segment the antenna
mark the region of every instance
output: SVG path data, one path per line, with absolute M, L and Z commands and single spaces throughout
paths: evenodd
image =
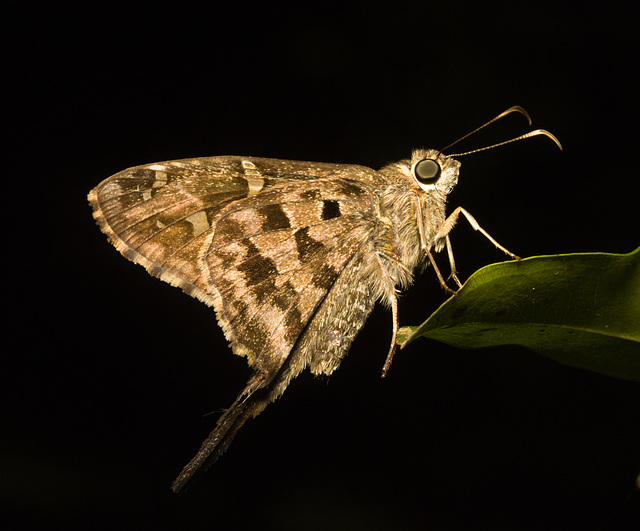
M 562 146 L 556 137 L 547 131 L 542 129 L 537 129 L 515 138 L 489 146 L 461 153 L 448 155 L 451 157 L 457 157 L 486 150 L 513 142 L 540 135 L 546 136 L 556 143 L 560 150 L 562 150 Z M 520 106 L 512 106 L 484 124 L 441 149 L 440 152 L 445 150 L 474 134 L 496 121 L 514 112 L 517 112 L 523 115 L 527 120 L 530 126 L 532 123 L 531 118 L 525 109 Z

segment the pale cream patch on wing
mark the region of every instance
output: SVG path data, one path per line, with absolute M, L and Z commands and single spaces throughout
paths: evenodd
M 205 211 L 199 211 L 185 218 L 186 221 L 192 224 L 193 228 L 193 237 L 196 237 L 206 231 L 210 228 Z
M 244 171 L 244 177 L 248 184 L 249 189 L 248 196 L 255 195 L 263 189 L 265 183 L 263 178 L 260 172 L 257 168 L 253 163 L 249 161 L 243 160 L 242 164 Z
M 143 201 L 146 201 L 152 198 L 152 189 L 157 188 L 163 187 L 167 184 L 168 174 L 163 170 L 167 169 L 163 166 L 157 165 L 153 165 L 148 168 L 156 171 L 155 175 L 155 179 L 153 183 L 151 189 L 143 190 Z

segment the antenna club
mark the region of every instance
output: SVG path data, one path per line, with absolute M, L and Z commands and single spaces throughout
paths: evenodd
M 532 121 L 530 116 L 526 110 L 522 107 L 518 105 L 514 106 L 513 106 L 502 113 L 497 117 L 494 120 L 494 121 L 513 112 L 518 112 L 524 116 L 527 120 L 528 121 L 528 125 L 531 126 L 532 125 Z

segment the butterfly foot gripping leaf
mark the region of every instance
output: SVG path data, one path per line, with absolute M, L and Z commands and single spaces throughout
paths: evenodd
M 378 171 L 362 166 L 229 156 L 177 160 L 134 167 L 108 178 L 90 192 L 88 197 L 98 224 L 121 254 L 213 308 L 234 353 L 246 357 L 254 372 L 245 389 L 222 416 L 194 459 L 185 467 L 172 486 L 178 493 L 197 472 L 212 464 L 229 445 L 239 428 L 282 394 L 291 380 L 307 367 L 315 374 L 331 374 L 339 365 L 377 300 L 391 307 L 393 315 L 392 342 L 382 374 L 387 372 L 395 349 L 397 330 L 397 291 L 412 284 L 414 270 L 431 262 L 443 286 L 445 282 L 431 255 L 447 247 L 451 268 L 456 271 L 448 235 L 460 213 L 505 253 L 515 257 L 489 236 L 466 210 L 457 207 L 448 218 L 445 212 L 446 197 L 458 181 L 460 162 L 438 150 L 414 150 L 410 159 L 395 162 Z M 519 107 L 510 108 L 495 119 L 514 111 L 527 114 Z M 538 134 L 553 136 L 539 129 L 523 136 Z

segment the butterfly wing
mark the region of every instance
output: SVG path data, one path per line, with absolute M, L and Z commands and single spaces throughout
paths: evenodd
M 267 372 L 274 371 L 289 354 L 303 330 L 359 248 L 368 241 L 368 225 L 364 220 L 374 216 L 372 193 L 364 187 L 335 176 L 316 181 L 282 185 L 252 197 L 241 200 L 227 207 L 219 218 L 201 262 L 208 277 L 209 292 L 218 292 L 214 302 L 219 320 L 237 354 L 246 355 L 253 366 Z
M 350 259 L 367 238 L 367 219 L 373 216 L 374 197 L 371 190 L 381 175 L 371 169 L 359 166 L 237 157 L 214 157 L 173 161 L 136 167 L 110 177 L 89 193 L 89 198 L 97 223 L 124 256 L 142 265 L 153 275 L 181 288 L 214 308 L 235 353 L 246 356 L 251 364 L 262 370 L 273 370 L 289 353 L 299 335 Z
M 233 405 L 225 411 L 195 457 L 187 464 L 172 486 L 177 493 L 199 472 L 208 467 L 225 450 L 246 420 L 257 415 L 284 391 L 292 378 L 308 365 L 315 374 L 329 374 L 335 370 L 375 303 L 371 279 L 375 263 L 375 235 L 380 217 L 377 188 L 383 184 L 383 175 L 368 168 L 356 166 L 235 157 L 217 157 L 166 162 L 136 167 L 110 177 L 88 194 L 97 222 L 120 252 L 155 275 L 212 306 L 235 354 L 245 355 L 256 371 Z

